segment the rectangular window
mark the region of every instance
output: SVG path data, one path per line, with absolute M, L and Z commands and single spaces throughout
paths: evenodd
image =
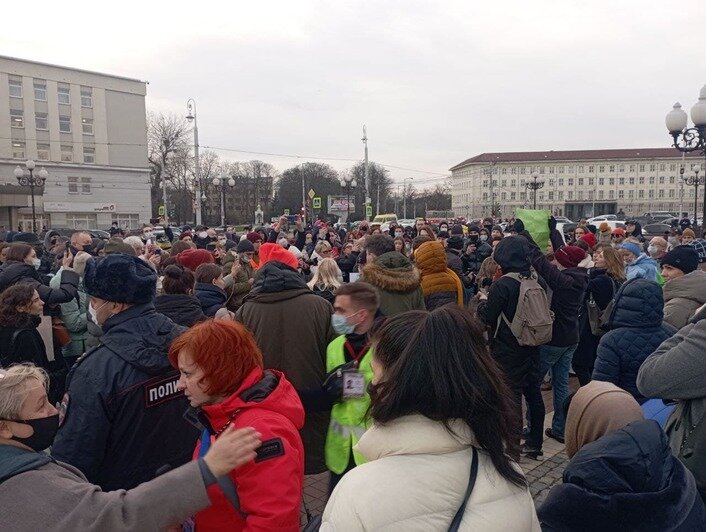
M 559 200 L 563 200 L 563 191 L 558 191 L 558 198 Z
M 581 164 L 578 168 L 578 172 L 581 173 L 585 172 L 584 171 L 584 166 L 582 165 Z M 574 173 L 573 172 L 573 166 L 572 169 L 570 172 Z
M 46 80 L 34 80 L 33 86 L 34 88 L 34 99 L 38 101 L 47 101 L 47 95 Z
M 629 183 L 630 185 L 634 185 L 635 183 L 635 177 L 630 177 L 629 179 Z
M 630 164 L 629 169 L 632 172 L 634 172 L 636 167 L 635 164 Z
M 615 184 L 615 178 L 609 178 L 609 184 L 610 186 L 614 186 Z
M 79 192 L 78 188 L 79 178 L 77 177 L 73 177 L 69 176 L 68 179 L 68 192 L 71 194 L 76 194 Z
M 484 187 L 484 188 L 488 186 L 488 180 L 483 180 L 482 183 L 482 187 Z
M 610 165 L 609 168 L 609 172 L 613 172 L 615 171 L 615 167 L 614 165 Z
M 92 178 L 90 177 L 82 177 L 81 179 L 82 189 L 83 190 L 81 190 L 83 194 L 90 194 L 91 192 L 91 184 Z
M 510 184 L 511 188 L 517 187 L 516 186 L 516 179 L 512 179 Z
M 35 126 L 37 130 L 48 130 L 48 117 L 47 113 L 35 112 Z
M 572 200 L 573 198 L 573 191 L 569 190 L 567 194 L 567 198 L 568 200 Z
M 665 171 L 666 169 L 666 164 L 662 163 L 660 163 L 659 168 L 660 171 Z
M 622 164 L 620 165 L 619 166 L 619 172 L 624 172 L 625 170 L 625 166 L 626 165 Z
M 659 179 L 659 184 L 665 184 L 665 178 L 664 176 L 660 176 Z
M 639 166 L 639 170 L 640 172 L 644 172 L 645 170 L 645 164 L 640 164 Z
M 633 197 L 634 199 L 634 190 L 629 190 L 628 193 L 628 198 L 632 199 Z
M 511 200 L 515 200 L 516 198 L 516 192 L 511 192 L 510 194 L 510 198 Z
M 548 198 L 549 200 L 553 200 L 554 198 L 554 193 L 553 191 L 549 191 L 548 194 Z
M 119 227 L 131 229 L 139 228 L 139 215 L 135 214 L 112 214 L 112 222 L 118 222 Z
M 653 171 L 653 173 L 656 169 L 656 164 L 650 164 L 650 171 Z
M 675 176 L 670 176 L 669 181 L 670 184 L 675 184 Z
M 645 181 L 645 177 L 644 176 L 640 176 L 638 180 L 640 185 L 644 185 Z M 633 179 L 632 177 L 631 179 Z M 632 182 L 631 184 L 633 184 Z
M 555 167 L 551 166 L 549 168 L 549 173 L 552 174 L 554 173 L 554 168 Z
M 12 158 L 20 158 L 25 159 L 25 142 L 12 141 Z
M 11 127 L 14 128 L 24 128 L 24 123 L 23 110 L 14 109 L 10 109 L 10 113 Z
M 74 229 L 79 229 L 83 230 L 88 229 L 97 229 L 97 214 L 81 214 L 66 214 L 67 227 Z
M 557 169 L 557 173 L 560 173 L 558 174 L 564 173 L 564 166 L 559 166 Z M 571 171 L 573 171 L 572 169 Z
M 549 187 L 554 187 L 555 183 L 555 181 L 552 177 L 550 180 L 549 178 Z
M 671 163 L 670 165 L 670 169 L 671 171 L 675 171 L 676 169 L 676 165 L 677 167 L 676 163 Z
M 504 179 L 502 180 L 501 181 L 501 187 L 506 187 L 507 185 L 507 181 L 508 180 Z
M 612 190 L 611 189 L 608 193 L 609 199 L 614 199 L 615 197 L 615 192 Z
M 594 167 L 595 166 L 591 165 L 588 168 L 588 172 L 590 173 L 594 173 Z
M 619 199 L 623 199 L 624 197 L 624 189 L 623 191 L 622 189 L 618 191 L 618 195 Z
M 517 169 L 516 167 L 512 167 L 511 169 L 511 173 L 512 175 L 516 175 L 517 173 Z
M 82 118 L 82 130 L 83 134 L 88 135 L 93 135 L 94 133 L 93 123 L 93 119 L 86 118 Z
M 589 180 L 588 181 L 590 186 L 593 186 L 594 184 L 594 178 L 589 178 Z
M 540 174 L 544 174 L 545 172 L 545 168 L 546 167 L 543 166 L 539 167 L 539 172 Z
M 603 186 L 605 182 L 605 179 L 603 178 L 599 178 L 598 182 L 599 186 Z
M 70 116 L 60 115 L 59 118 L 59 131 L 63 133 L 70 133 L 71 131 L 71 120 Z
M 61 161 L 64 162 L 72 162 L 73 160 L 73 147 L 70 145 L 61 145 Z
M 651 176 L 649 179 L 649 184 L 653 185 L 654 183 L 655 185 L 655 176 Z
M 41 144 L 37 143 L 37 156 L 38 160 L 43 161 L 48 161 L 50 158 L 50 144 Z
M 84 147 L 83 150 L 83 162 L 91 164 L 95 163 L 95 148 L 93 147 Z
M 568 184 L 569 186 L 573 186 L 574 184 L 574 178 L 569 178 L 568 180 Z
M 648 192 L 648 197 L 652 199 L 653 197 L 654 199 L 654 190 L 650 189 Z
M 501 195 L 501 200 L 503 200 L 503 201 L 507 199 L 507 194 L 506 192 L 502 192 Z
M 521 167 L 520 170 L 520 174 L 524 174 L 526 173 L 526 169 L 525 167 Z
M 87 108 L 92 108 L 92 87 L 86 87 L 82 86 L 80 90 L 81 96 L 81 106 Z
M 58 85 L 58 103 L 61 104 L 70 105 L 71 102 L 70 97 L 70 87 L 67 85 Z
M 603 190 L 599 190 L 598 193 L 598 199 L 604 199 L 604 192 Z
M 19 78 L 14 78 L 10 77 L 9 80 L 9 96 L 15 98 L 23 98 L 22 91 L 22 80 Z
M 674 198 L 675 196 L 675 191 L 674 189 L 670 189 L 669 192 L 669 198 Z
M 620 177 L 619 180 L 619 184 L 620 186 L 624 186 L 625 184 L 625 179 L 624 177 Z M 635 179 L 633 178 L 632 178 L 633 180 Z
M 600 165 L 599 168 L 599 172 L 603 173 L 605 171 L 605 167 L 604 165 Z
M 640 198 L 644 198 L 644 189 L 640 189 L 638 192 L 638 197 Z
M 579 190 L 577 193 L 577 199 L 579 200 L 583 200 L 584 194 L 583 195 L 583 190 Z
M 564 185 L 564 180 L 563 178 L 559 178 L 558 181 L 558 185 L 559 187 L 563 187 Z
M 665 196 L 665 191 L 664 189 L 660 189 L 658 192 L 659 199 L 660 198 L 664 198 Z
M 584 184 L 584 178 L 578 178 L 578 186 L 583 186 Z

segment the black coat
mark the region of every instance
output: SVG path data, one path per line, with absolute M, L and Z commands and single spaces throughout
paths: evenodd
M 226 306 L 227 294 L 223 289 L 210 283 L 196 283 L 195 285 L 194 294 L 200 303 L 204 314 L 208 317 L 214 317 L 218 310 Z
M 349 282 L 349 275 L 355 270 L 360 252 L 351 252 L 351 254 L 347 256 L 343 254 L 336 259 L 339 267 L 343 275 L 344 282 Z
M 635 421 L 622 429 L 612 432 L 580 449 L 563 472 L 563 484 L 554 486 L 537 512 L 543 531 L 657 532 L 706 530 L 706 511 L 696 488 L 694 477 L 671 452 L 666 435 L 654 420 Z
M 155 305 L 156 311 L 168 317 L 176 324 L 186 327 L 190 327 L 196 323 L 208 319 L 202 309 L 199 299 L 192 295 L 182 294 L 161 294 L 155 298 Z
M 483 262 L 487 258 L 492 255 L 493 249 L 489 244 L 482 242 L 477 242 L 476 252 L 467 253 L 467 252 L 463 254 L 461 258 L 463 265 L 463 271 L 465 275 L 471 272 L 478 273 Z
M 65 270 L 62 271 L 61 283 L 59 289 L 54 289 L 42 283 L 40 276 L 34 266 L 25 263 L 16 261 L 8 261 L 0 267 L 0 292 L 13 285 L 21 282 L 32 286 L 38 293 L 43 302 L 47 305 L 63 303 L 68 302 L 77 297 L 78 293 L 79 276 L 76 272 Z
M 156 312 L 152 304 L 135 305 L 105 321 L 101 345 L 86 353 L 72 369 L 67 380 L 67 392 L 63 402 L 66 408 L 61 426 L 52 447 L 52 457 L 81 469 L 90 482 L 100 485 L 103 490 L 130 489 L 157 476 L 157 471 L 167 466 L 174 468 L 191 460 L 198 431 L 182 417 L 190 403 L 176 387 L 180 372 L 171 366 L 167 354 L 171 342 L 186 329 L 175 324 L 168 318 Z

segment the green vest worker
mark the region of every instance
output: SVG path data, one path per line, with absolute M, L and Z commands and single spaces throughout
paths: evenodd
M 330 492 L 346 472 L 365 461 L 353 448 L 368 427 L 365 418 L 370 402 L 367 390 L 372 378 L 371 360 L 372 354 L 368 334 L 373 325 L 379 305 L 379 299 L 375 287 L 363 282 L 356 282 L 343 285 L 337 290 L 334 307 L 335 313 L 332 317 L 332 325 L 339 336 L 328 345 L 326 362 L 328 375 L 324 386 L 331 397 L 335 397 L 325 448 L 326 465 L 331 472 Z

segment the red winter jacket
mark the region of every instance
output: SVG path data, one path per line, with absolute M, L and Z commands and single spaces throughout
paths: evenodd
M 263 444 L 255 461 L 233 471 L 230 475 L 235 484 L 242 513 L 237 512 L 217 485 L 210 486 L 208 492 L 212 505 L 195 516 L 196 531 L 298 531 L 303 484 L 304 450 L 299 431 L 304 425 L 304 410 L 294 388 L 281 372 L 257 368 L 250 373 L 236 392 L 220 403 L 201 407 L 214 431 L 219 434 L 232 417 L 232 424 L 239 428 L 251 426 L 262 435 Z M 200 440 L 194 454 L 195 459 L 199 456 Z

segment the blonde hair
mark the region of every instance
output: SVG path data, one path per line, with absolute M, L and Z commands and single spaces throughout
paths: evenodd
M 38 381 L 47 389 L 49 381 L 48 374 L 41 368 L 29 363 L 23 363 L 21 364 L 15 364 L 6 369 L 0 369 L 0 419 L 11 420 L 19 419 L 22 407 L 29 393 L 28 381 L 34 379 Z
M 483 279 L 493 279 L 499 266 L 492 256 L 485 258 L 479 269 L 476 280 L 479 287 L 481 287 Z
M 314 249 L 315 253 L 321 255 L 321 253 L 325 251 L 329 251 L 332 249 L 331 245 L 328 241 L 324 240 L 319 240 L 316 244 Z
M 313 277 L 307 285 L 311 289 L 318 288 L 322 290 L 327 290 L 336 291 L 342 284 L 340 278 L 342 274 L 335 260 L 331 258 L 326 258 L 320 261 Z
M 600 248 L 606 265 L 606 273 L 615 280 L 619 282 L 625 281 L 625 265 L 621 253 L 611 246 L 605 245 Z

